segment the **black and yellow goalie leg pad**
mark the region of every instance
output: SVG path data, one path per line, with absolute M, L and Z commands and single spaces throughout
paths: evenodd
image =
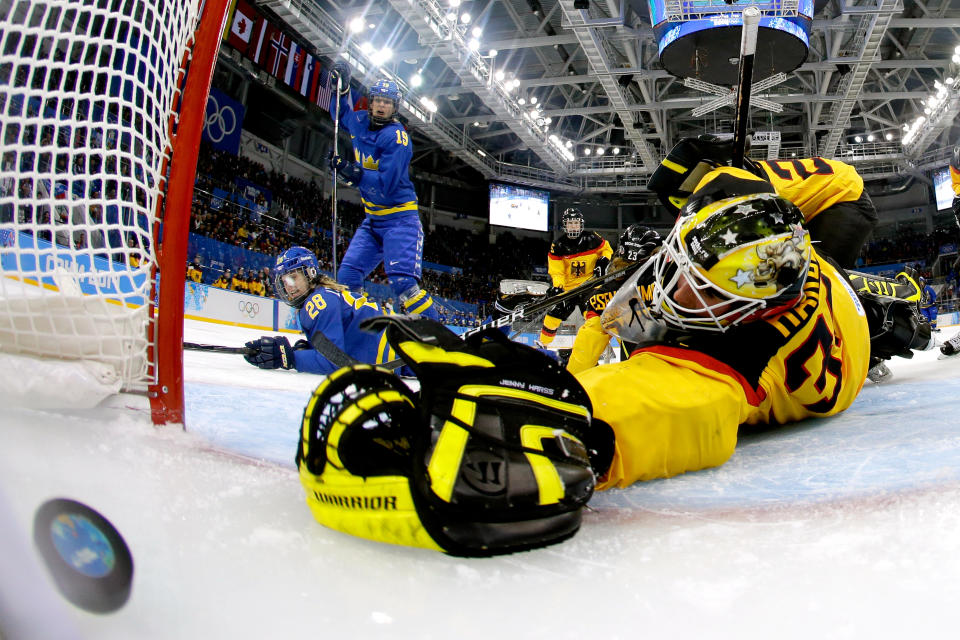
M 414 394 L 398 378 L 388 371 L 367 365 L 357 365 L 335 371 L 314 391 L 304 413 L 297 459 L 301 482 L 306 492 L 306 501 L 315 518 L 323 525 L 355 536 L 390 543 L 441 550 L 421 524 L 413 499 L 409 471 L 411 463 L 413 435 L 410 430 L 417 422 Z
M 328 377 L 314 393 L 304 413 L 297 461 L 308 504 L 319 522 L 338 531 L 383 542 L 433 549 L 460 556 L 489 556 L 553 544 L 574 535 L 579 528 L 582 508 L 592 494 L 596 478 L 590 462 L 599 441 L 613 452 L 602 426 L 591 423 L 589 399 L 574 378 L 537 350 L 508 341 L 499 331 L 481 333 L 465 342 L 435 322 L 399 318 L 382 322 L 392 345 L 416 373 L 422 386 L 417 396 L 388 372 L 367 366 L 344 368 Z

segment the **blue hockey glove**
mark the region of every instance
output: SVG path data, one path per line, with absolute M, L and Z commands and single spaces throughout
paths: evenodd
M 291 369 L 295 368 L 294 350 L 286 337 L 282 336 L 273 337 L 269 336 L 264 336 L 259 339 L 250 341 L 244 344 L 250 351 L 243 355 L 246 361 L 262 369 Z
M 347 186 L 354 186 L 359 183 L 363 175 L 363 169 L 360 163 L 347 159 L 341 156 L 336 156 L 330 155 L 328 162 L 331 170 L 335 171 L 338 182 Z
M 337 76 L 339 76 L 341 80 L 340 85 L 340 92 L 343 94 L 349 91 L 351 76 L 351 71 L 348 63 L 343 60 L 337 60 L 333 66 L 332 73 L 335 81 Z

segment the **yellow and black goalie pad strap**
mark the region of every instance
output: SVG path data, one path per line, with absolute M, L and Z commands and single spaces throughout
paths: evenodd
M 922 297 L 922 291 L 914 278 L 906 272 L 902 272 L 894 279 L 888 278 L 874 274 L 852 271 L 848 271 L 849 282 L 860 297 L 870 296 L 902 299 L 909 302 L 919 302 Z
M 482 556 L 507 553 L 554 544 L 573 536 L 580 527 L 582 509 L 593 493 L 595 478 L 582 436 L 589 428 L 590 414 L 585 406 L 545 397 L 536 393 L 498 385 L 466 384 L 449 397 L 437 398 L 443 404 L 435 407 L 431 417 L 436 432 L 424 466 L 417 471 L 415 497 L 421 520 L 434 539 L 451 555 Z
M 366 365 L 341 368 L 329 376 L 313 393 L 304 412 L 297 458 L 300 478 L 306 493 L 306 502 L 317 521 L 330 528 L 356 536 L 387 543 L 442 550 L 421 523 L 414 500 L 411 479 L 417 442 L 429 439 L 427 429 L 419 420 L 415 396 L 400 380 L 385 370 Z

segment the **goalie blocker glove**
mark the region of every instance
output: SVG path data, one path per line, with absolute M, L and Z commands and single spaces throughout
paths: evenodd
M 605 471 L 613 455 L 613 434 L 607 424 L 591 419 L 590 400 L 577 381 L 554 361 L 531 348 L 506 339 L 499 331 L 487 330 L 464 341 L 438 323 L 429 320 L 392 316 L 365 320 L 365 330 L 386 330 L 389 342 L 414 371 L 422 384 L 417 395 L 389 372 L 364 364 L 335 371 L 316 389 L 303 414 L 297 462 L 308 505 L 319 523 L 345 533 L 377 541 L 431 549 L 458 556 L 490 556 L 550 545 L 572 537 L 580 527 L 582 510 L 595 488 L 595 471 Z
M 706 134 L 693 138 L 683 138 L 670 151 L 651 176 L 647 188 L 656 193 L 662 204 L 674 215 L 678 215 L 689 197 L 706 174 L 716 167 L 731 165 L 733 153 L 733 138 Z M 765 174 L 758 164 L 745 157 L 743 168 L 766 180 Z M 747 150 L 749 150 L 750 137 L 747 141 Z

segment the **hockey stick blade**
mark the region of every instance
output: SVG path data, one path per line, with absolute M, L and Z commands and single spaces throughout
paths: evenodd
M 247 347 L 235 347 L 216 345 L 197 344 L 197 343 L 184 342 L 183 345 L 184 350 L 190 350 L 225 353 L 235 354 L 239 354 L 243 355 L 253 353 L 254 350 Z
M 470 336 L 490 328 L 497 328 L 509 325 L 519 320 L 527 318 L 537 312 L 547 310 L 558 304 L 571 299 L 579 298 L 601 286 L 622 278 L 626 279 L 644 263 L 638 262 L 629 265 L 619 270 L 607 274 L 599 278 L 593 278 L 576 287 L 555 296 L 548 297 L 540 301 L 523 306 L 496 320 L 482 324 L 463 333 L 461 337 L 465 339 Z

